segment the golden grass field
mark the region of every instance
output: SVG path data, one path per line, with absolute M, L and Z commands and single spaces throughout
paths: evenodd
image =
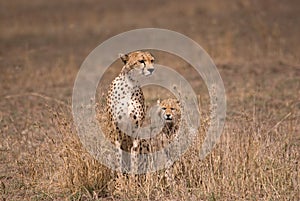
M 300 200 L 300 38 L 300 2 L 295 0 L 285 2 L 277 0 L 258 1 L 236 0 L 228 2 L 215 0 L 202 2 L 177 0 L 171 1 L 146 0 L 110 1 L 70 1 L 11 0 L 0 2 L 0 83 L 0 200 L 177 200 Z M 128 30 L 147 27 L 164 28 L 185 34 L 200 44 L 209 54 L 215 62 L 224 82 L 227 99 L 227 116 L 224 131 L 219 142 L 210 154 L 202 161 L 198 159 L 198 153 L 208 124 L 209 106 L 207 90 L 200 76 L 195 74 L 191 67 L 176 57 L 165 53 L 153 51 L 159 64 L 170 66 L 182 74 L 191 84 L 198 96 L 202 117 L 197 139 L 189 150 L 172 167 L 176 179 L 174 185 L 169 185 L 162 179 L 163 171 L 151 174 L 142 182 L 133 182 L 125 176 L 117 178 L 115 173 L 97 162 L 87 153 L 78 140 L 72 119 L 71 106 L 72 89 L 78 71 L 82 62 L 95 47 L 110 37 Z M 119 72 L 122 64 L 118 60 L 109 70 L 99 86 L 98 103 L 102 102 L 109 83 Z M 167 91 L 157 88 L 145 88 L 147 104 L 151 105 Z

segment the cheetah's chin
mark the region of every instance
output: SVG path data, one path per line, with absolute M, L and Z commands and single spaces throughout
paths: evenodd
M 142 74 L 146 76 L 147 76 L 147 77 L 151 75 L 152 75 L 152 73 L 148 71 L 147 71 Z

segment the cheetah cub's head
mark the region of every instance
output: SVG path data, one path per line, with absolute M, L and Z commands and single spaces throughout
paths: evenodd
M 148 52 L 140 51 L 136 51 L 128 54 L 120 54 L 120 57 L 124 64 L 125 64 L 122 70 L 123 73 L 128 73 L 129 71 L 136 70 L 138 71 L 138 73 L 146 76 L 150 75 L 153 73 L 154 69 L 153 62 L 154 64 L 154 57 Z
M 178 100 L 169 98 L 170 99 L 163 100 L 161 103 L 158 99 L 157 103 L 159 108 L 159 113 L 160 117 L 165 123 L 172 124 L 176 124 L 180 121 L 181 115 L 181 108 L 180 103 Z

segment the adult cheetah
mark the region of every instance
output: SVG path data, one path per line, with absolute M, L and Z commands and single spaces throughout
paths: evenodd
M 116 145 L 120 151 L 120 166 L 123 172 L 122 161 L 122 150 L 124 151 L 131 152 L 134 142 L 137 143 L 137 137 L 133 138 L 125 134 L 121 129 L 123 123 L 129 123 L 133 128 L 132 132 L 141 126 L 145 118 L 145 109 L 144 96 L 138 81 L 137 78 L 139 76 L 148 76 L 152 74 L 154 70 L 154 58 L 149 52 L 143 51 L 136 51 L 128 54 L 124 54 L 120 55 L 121 60 L 123 61 L 124 65 L 120 73 L 112 82 L 109 89 L 107 99 L 107 108 L 110 120 L 114 129 L 113 134 L 113 139 Z

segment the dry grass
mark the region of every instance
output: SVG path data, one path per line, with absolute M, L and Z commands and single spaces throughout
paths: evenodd
M 0 81 L 0 199 L 5 200 L 252 200 L 300 200 L 300 88 L 299 35 L 299 3 L 292 0 L 290 4 L 256 1 L 255 5 L 247 1 L 236 0 L 230 4 L 213 1 L 204 3 L 173 1 L 168 2 L 152 1 L 147 6 L 148 10 L 134 0 L 123 3 L 112 1 L 107 2 L 55 1 L 44 3 L 35 0 L 29 1 L 1 1 L 0 9 L 1 25 L 7 27 L 0 33 Z M 198 137 L 191 148 L 172 166 L 171 171 L 174 175 L 174 184 L 167 183 L 163 171 L 138 177 L 117 177 L 116 173 L 100 164 L 88 154 L 79 141 L 73 124 L 70 107 L 73 84 L 80 64 L 88 53 L 100 42 L 117 33 L 138 27 L 160 27 L 172 29 L 190 36 L 205 48 L 216 62 L 225 85 L 227 98 L 227 119 L 223 134 L 218 144 L 204 160 L 200 161 L 197 156 L 207 128 L 206 121 L 209 111 L 207 91 L 200 77 L 185 63 L 174 56 L 159 52 L 155 52 L 160 64 L 171 66 L 187 78 L 199 96 L 203 115 L 202 123 Z M 98 95 L 103 96 L 106 88 L 118 71 L 121 63 L 116 62 L 102 81 Z M 167 92 L 162 90 L 146 88 L 147 104 L 152 104 L 159 97 Z M 104 103 L 100 97 L 99 102 Z
M 194 146 L 171 169 L 175 175 L 176 186 L 169 186 L 162 180 L 163 172 L 148 175 L 145 182 L 134 182 L 126 177 L 116 179 L 115 174 L 94 160 L 82 147 L 72 127 L 72 120 L 67 117 L 65 112 L 52 112 L 54 124 L 59 135 L 58 139 L 50 138 L 36 150 L 35 159 L 30 158 L 22 164 L 26 169 L 25 179 L 38 192 L 43 192 L 44 196 L 50 198 L 54 192 L 63 194 L 71 191 L 70 199 L 85 198 L 89 199 L 114 196 L 121 199 L 134 200 L 144 199 L 159 200 L 163 198 L 184 200 L 186 198 L 197 199 L 242 199 L 250 198 L 254 200 L 261 199 L 282 199 L 286 198 L 297 199 L 297 190 L 299 186 L 299 163 L 299 139 L 295 134 L 298 123 L 296 119 L 285 120 L 293 114 L 284 117 L 271 128 L 261 125 L 256 125 L 255 116 L 249 116 L 245 113 L 233 120 L 232 125 L 228 123 L 220 143 L 209 157 L 203 161 L 198 161 L 198 154 L 201 140 L 195 142 Z M 280 130 L 289 131 L 285 133 L 279 132 Z M 236 123 L 243 121 L 242 125 Z
M 247 199 L 281 200 L 286 199 L 297 200 L 299 196 L 299 150 L 299 136 L 295 135 L 299 121 L 293 112 L 290 112 L 273 125 L 264 125 L 257 122 L 257 117 L 264 114 L 254 111 L 249 116 L 246 112 L 230 119 L 227 125 L 221 141 L 210 155 L 203 161 L 199 161 L 198 155 L 205 129 L 200 130 L 199 138 L 180 160 L 176 162 L 170 170 L 174 175 L 175 184 L 167 184 L 164 178 L 164 170 L 146 176 L 146 180 L 140 180 L 135 177 L 125 177 L 117 178 L 114 173 L 99 164 L 83 151 L 78 142 L 75 134 L 71 132 L 70 122 L 60 118 L 58 120 L 61 135 L 67 135 L 63 141 L 64 163 L 63 168 L 59 170 L 60 178 L 68 182 L 66 186 L 78 195 L 91 198 L 94 196 L 99 197 L 113 196 L 122 200 L 141 200 L 145 199 L 152 200 L 184 200 L 188 198 L 192 200 Z M 254 102 L 253 111 L 256 106 Z
M 54 110 L 49 107 L 48 111 L 51 117 L 53 126 L 56 130 L 56 136 L 49 135 L 41 125 L 35 125 L 36 132 L 45 137 L 44 141 L 35 149 L 34 156 L 26 156 L 18 166 L 21 172 L 19 177 L 25 186 L 15 186 L 11 189 L 7 189 L 6 184 L 10 178 L 2 177 L 2 186 L 3 198 L 10 198 L 9 192 L 17 192 L 26 186 L 36 196 L 30 197 L 36 199 L 49 199 L 65 197 L 71 200 L 95 200 L 101 198 L 123 200 L 200 200 L 247 199 L 256 200 L 260 199 L 269 200 L 282 200 L 286 199 L 297 200 L 299 196 L 299 136 L 296 134 L 299 128 L 299 111 L 291 110 L 277 121 L 267 124 L 258 120 L 273 113 L 274 108 L 268 108 L 264 111 L 257 111 L 258 106 L 256 101 L 252 101 L 252 111 L 245 111 L 239 114 L 230 115 L 223 135 L 220 142 L 210 155 L 203 162 L 198 159 L 199 151 L 207 125 L 202 124 L 198 139 L 180 160 L 176 162 L 170 170 L 174 175 L 174 184 L 166 183 L 163 170 L 146 176 L 132 177 L 116 177 L 116 173 L 101 165 L 86 152 L 79 141 L 73 126 L 69 109 L 64 109 L 60 106 Z M 292 107 L 299 107 L 296 102 Z

